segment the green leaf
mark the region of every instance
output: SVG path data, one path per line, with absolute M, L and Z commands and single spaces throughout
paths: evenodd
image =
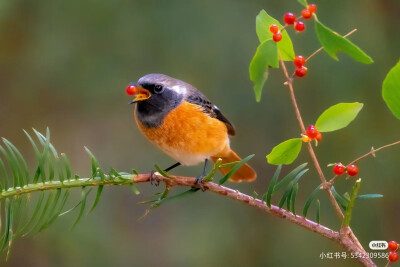
M 292 206 L 292 196 L 294 189 L 298 183 L 298 182 L 303 175 L 308 171 L 308 169 L 304 169 L 306 170 L 303 170 L 299 173 L 296 176 L 289 184 L 286 189 L 286 190 L 281 199 L 278 206 L 281 208 L 287 199 L 287 210 L 290 211 Z
M 86 147 L 84 147 L 89 156 L 91 160 L 92 177 L 93 178 L 95 178 L 97 175 L 98 169 L 100 168 L 99 164 L 97 160 L 91 151 L 85 146 Z
M 84 187 L 82 187 L 81 199 L 80 204 L 80 210 L 76 219 L 72 227 L 74 228 L 80 220 L 84 212 L 86 204 L 86 200 L 89 193 L 90 193 L 91 189 L 87 191 L 86 191 Z
M 305 7 L 309 6 L 308 5 L 307 1 L 305 0 L 297 0 L 299 3 Z
M 272 38 L 272 34 L 269 30 L 270 24 L 277 24 L 280 30 L 283 26 L 279 23 L 280 22 L 269 15 L 265 10 L 261 10 L 259 14 L 257 15 L 256 20 L 256 30 L 260 43 L 262 43 L 267 40 Z M 286 30 L 282 30 L 282 39 L 277 45 L 281 56 L 283 60 L 287 61 L 291 61 L 294 59 L 295 55 L 292 42 Z
M 290 164 L 296 159 L 301 149 L 302 145 L 302 140 L 299 138 L 294 138 L 283 142 L 276 146 L 272 149 L 271 153 L 266 156 L 268 163 L 273 165 Z
M 280 201 L 278 205 L 279 208 L 282 208 L 286 200 L 290 201 L 289 200 L 288 198 L 291 192 L 291 188 L 287 188 L 287 189 L 282 196 Z
M 21 181 L 20 180 L 18 165 L 18 161 L 17 163 L 15 156 L 14 158 L 11 153 L 9 154 L 0 144 L 0 151 L 3 155 L 11 169 L 13 180 L 13 186 L 16 187 L 23 186 Z
M 234 166 L 240 162 L 241 161 L 233 161 L 235 162 L 230 162 L 219 165 L 219 168 L 230 168 Z
M 275 185 L 280 173 L 281 169 L 282 169 L 282 165 L 279 165 L 276 170 L 274 174 L 268 187 L 265 199 L 266 203 L 267 203 L 268 207 L 271 207 L 271 202 L 272 194 L 274 190 Z
M 320 211 L 321 205 L 320 207 L 320 202 L 317 198 L 317 202 L 316 202 L 317 204 L 316 217 L 316 221 L 319 225 L 320 223 Z
M 135 195 L 139 195 L 140 193 L 140 192 L 137 188 L 135 183 L 131 183 L 130 186 L 130 187 L 132 191 Z
M 385 102 L 388 107 L 396 118 L 400 119 L 400 59 L 399 62 L 390 70 L 385 79 L 382 86 L 382 95 Z
M 317 121 L 315 125 L 319 132 L 329 132 L 341 129 L 345 127 L 350 124 L 350 122 L 354 120 L 357 116 L 360 111 L 363 107 L 362 103 L 355 102 L 353 103 L 340 103 L 330 107 L 321 114 Z
M 4 189 L 6 189 L 10 186 L 8 185 L 9 183 L 9 177 L 4 163 L 2 159 L 0 157 L 0 174 L 1 174 L 3 178 L 2 179 L 4 182 L 4 184 L 2 185 Z
M 313 191 L 309 196 L 307 199 L 305 204 L 303 208 L 303 217 L 306 217 L 308 212 L 308 210 L 311 204 L 321 189 L 321 184 L 319 184 Z
M 327 54 L 331 56 L 333 59 L 338 60 L 336 53 L 338 52 L 342 52 L 346 53 L 350 56 L 355 60 L 365 64 L 373 63 L 373 60 L 364 52 L 360 48 L 344 37 L 336 33 L 318 21 L 315 21 L 315 28 L 317 36 L 320 42 Z
M 45 196 L 44 192 L 42 192 L 36 203 L 35 208 L 29 221 L 24 225 L 20 231 L 22 233 L 22 237 L 26 236 L 27 234 L 31 232 L 37 217 L 42 206 L 43 201 Z M 27 232 L 24 231 L 27 230 Z
M 61 153 L 62 162 L 66 172 L 66 179 L 69 181 L 71 178 L 72 177 L 70 164 L 67 157 L 64 153 Z
M 66 203 L 70 193 L 68 188 L 67 190 L 65 190 L 61 203 L 59 207 L 55 213 L 52 216 L 49 220 L 46 226 L 47 227 L 49 227 L 60 215 Z
M 282 179 L 275 185 L 274 189 L 273 194 L 280 190 L 282 187 L 286 186 L 289 182 L 293 180 L 293 179 L 300 171 L 306 167 L 308 163 L 303 163 L 294 169 Z
M 93 211 L 95 209 L 99 202 L 104 186 L 105 185 L 99 185 L 98 188 L 95 200 L 89 212 L 89 213 Z
M 295 207 L 296 199 L 297 194 L 299 185 L 300 184 L 296 183 L 293 188 L 293 190 L 291 196 L 291 210 L 294 215 L 296 215 Z
M 224 184 L 237 170 L 252 158 L 254 157 L 254 154 L 253 154 L 246 157 L 232 168 L 224 177 L 220 179 L 219 184 L 220 185 Z
M 4 138 L 3 137 L 3 141 L 9 150 L 11 152 L 15 153 L 17 161 L 19 161 L 20 173 L 22 180 L 24 184 L 29 184 L 29 172 L 27 164 L 24 158 L 20 152 L 11 142 Z
M 348 205 L 349 201 L 338 193 L 335 189 L 333 185 L 331 188 L 331 190 L 336 200 L 343 209 L 346 210 Z
M 355 202 L 361 183 L 361 178 L 359 178 L 354 184 L 352 192 L 350 196 L 350 200 L 347 207 L 345 214 L 344 213 L 344 218 L 342 222 L 342 226 L 349 226 L 351 219 L 352 214 Z
M 167 178 L 170 178 L 167 172 L 163 171 L 156 163 L 154 166 L 158 173 L 159 173 L 163 176 Z
M 357 199 L 366 199 L 377 198 L 381 198 L 384 196 L 381 194 L 365 194 L 363 195 L 359 195 L 358 194 Z
M 278 51 L 276 43 L 273 40 L 269 39 L 259 45 L 255 54 L 250 64 L 249 69 L 250 80 L 254 83 L 254 90 L 256 97 L 256 101 L 259 102 L 261 98 L 262 89 L 268 77 L 268 71 L 269 67 L 279 68 Z

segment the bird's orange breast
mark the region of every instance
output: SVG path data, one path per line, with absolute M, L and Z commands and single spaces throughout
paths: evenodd
M 164 119 L 160 126 L 152 128 L 147 127 L 140 122 L 137 118 L 135 109 L 135 119 L 139 127 L 146 137 L 162 149 L 166 153 L 178 161 L 185 165 L 193 165 L 198 163 L 206 158 L 213 156 L 223 156 L 230 152 L 229 144 L 229 140 L 227 132 L 227 128 L 224 123 L 215 118 L 211 118 L 208 114 L 204 113 L 201 107 L 197 105 L 184 101 L 179 106 L 171 111 Z

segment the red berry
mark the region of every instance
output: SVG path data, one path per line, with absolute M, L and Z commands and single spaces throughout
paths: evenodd
M 274 34 L 278 32 L 279 31 L 279 27 L 275 24 L 273 24 L 269 27 L 270 31 L 270 32 L 274 33 Z
M 347 174 L 350 176 L 356 176 L 358 173 L 358 167 L 354 165 L 351 165 L 347 167 Z
M 323 140 L 322 139 L 322 135 L 319 131 L 316 137 L 316 140 L 319 141 Z
M 276 42 L 278 42 L 282 39 L 282 35 L 279 31 L 273 35 L 273 40 Z
M 333 171 L 336 175 L 340 175 L 344 173 L 345 169 L 345 167 L 340 163 L 339 163 L 335 165 L 333 169 Z
M 305 24 L 302 22 L 296 22 L 295 25 L 295 30 L 299 31 L 300 32 L 305 30 Z
M 389 261 L 392 262 L 396 262 L 399 258 L 399 256 L 397 252 L 391 252 L 393 251 L 389 252 Z
M 284 16 L 284 21 L 285 23 L 290 25 L 295 23 L 296 19 L 296 16 L 292 13 L 286 13 Z
M 396 251 L 398 249 L 399 245 L 396 241 L 390 241 L 388 244 L 388 249 L 391 251 Z
M 310 19 L 312 17 L 312 13 L 309 9 L 306 9 L 302 10 L 302 17 L 305 19 Z
M 314 4 L 310 4 L 309 6 L 308 4 L 308 9 L 311 13 L 315 13 L 317 10 L 317 6 Z
M 309 125 L 306 131 L 307 136 L 311 138 L 312 139 L 316 138 L 316 137 L 318 133 L 318 131 L 314 125 Z
M 303 66 L 301 67 L 296 68 L 295 73 L 296 76 L 300 77 L 304 77 L 307 73 L 307 68 Z
M 293 62 L 295 66 L 296 65 L 298 67 L 300 67 L 304 65 L 305 63 L 305 58 L 303 56 L 299 55 L 300 56 L 296 56 Z
M 135 95 L 137 91 L 137 87 L 133 85 L 130 85 L 126 87 L 126 93 L 129 95 Z

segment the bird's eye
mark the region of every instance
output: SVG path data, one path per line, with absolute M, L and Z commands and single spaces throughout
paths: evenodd
M 158 85 L 158 84 L 154 86 L 154 92 L 157 94 L 159 94 L 163 92 L 164 91 L 164 87 L 162 85 Z

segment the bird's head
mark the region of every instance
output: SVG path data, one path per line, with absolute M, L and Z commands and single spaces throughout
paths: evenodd
M 138 82 L 133 82 L 128 85 L 127 89 L 127 93 L 131 95 L 135 95 L 134 99 L 129 104 L 137 103 L 140 105 L 150 105 L 157 108 L 161 110 L 170 109 L 178 105 L 186 95 L 187 89 L 188 84 L 185 83 L 177 79 L 161 74 L 148 74 L 139 79 Z

